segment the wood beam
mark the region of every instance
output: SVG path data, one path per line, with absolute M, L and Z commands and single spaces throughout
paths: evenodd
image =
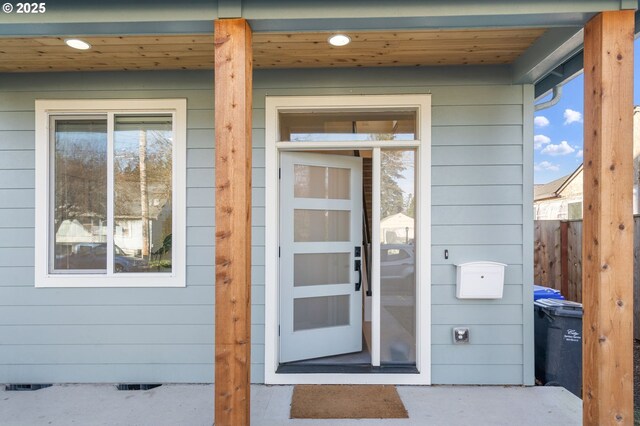
M 633 219 L 632 215 L 633 171 L 632 140 L 634 10 L 601 12 L 585 25 L 584 53 L 585 92 L 584 117 L 584 201 L 583 256 L 583 425 L 633 424 Z
M 215 264 L 215 424 L 221 426 L 231 425 L 235 426 L 248 425 L 250 421 L 250 391 L 251 263 L 251 175 L 252 77 L 252 55 L 251 30 L 245 19 L 215 20 L 214 42 L 215 46 L 215 213 L 216 235 Z

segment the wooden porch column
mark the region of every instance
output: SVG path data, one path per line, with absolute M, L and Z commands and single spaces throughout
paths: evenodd
M 584 213 L 583 236 L 583 302 L 584 306 L 583 335 L 583 425 L 633 425 L 633 219 L 632 215 L 633 169 L 632 142 L 634 10 L 599 13 L 585 26 L 584 47 L 585 100 L 584 109 Z
M 250 379 L 251 275 L 251 175 L 252 79 L 252 55 L 251 30 L 245 19 L 226 19 L 215 21 L 215 186 L 215 222 L 216 228 L 215 269 L 215 426 L 237 426 L 248 425 L 250 421 Z

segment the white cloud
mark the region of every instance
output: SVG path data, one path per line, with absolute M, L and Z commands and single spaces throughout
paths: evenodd
M 552 171 L 559 171 L 559 165 L 554 164 L 547 161 L 542 161 L 542 162 L 535 164 L 534 165 L 534 170 L 537 171 L 541 171 L 545 170 Z
M 544 149 L 540 152 L 543 154 L 547 154 L 552 156 L 556 156 L 567 155 L 575 152 L 575 149 L 569 145 L 567 141 L 561 141 L 561 144 L 550 144 L 546 145 Z
M 542 146 L 550 143 L 551 139 L 545 135 L 540 134 L 534 136 L 534 149 L 538 150 L 538 149 L 542 148 Z
M 566 109 L 564 112 L 564 116 L 565 120 L 563 124 L 568 125 L 575 122 L 580 123 L 582 123 L 583 119 L 582 117 L 582 113 L 575 111 L 571 109 Z
M 534 118 L 534 122 L 535 126 L 540 127 L 545 127 L 549 125 L 550 123 L 550 121 L 544 116 L 537 116 Z
M 582 158 L 583 156 L 583 150 L 581 149 L 577 152 L 576 157 L 578 158 Z

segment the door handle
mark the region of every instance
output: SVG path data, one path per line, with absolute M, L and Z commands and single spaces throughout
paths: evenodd
M 356 283 L 355 287 L 355 291 L 360 291 L 360 290 L 362 283 L 362 277 L 361 264 L 361 260 L 355 260 L 354 269 L 358 272 L 359 276 L 358 282 Z

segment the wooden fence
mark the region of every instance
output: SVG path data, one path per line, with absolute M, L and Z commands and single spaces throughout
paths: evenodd
M 538 220 L 534 222 L 534 283 L 560 290 L 566 299 L 582 303 L 582 221 Z M 635 215 L 634 220 L 634 334 L 636 339 L 640 339 L 640 244 L 640 215 Z

